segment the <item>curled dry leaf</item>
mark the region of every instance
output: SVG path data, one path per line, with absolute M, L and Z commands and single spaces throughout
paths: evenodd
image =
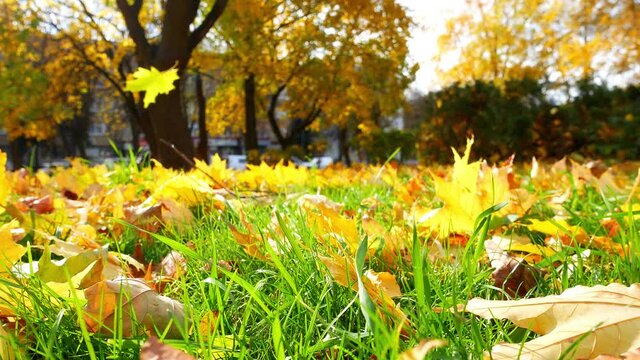
M 37 214 L 46 214 L 51 213 L 55 210 L 53 200 L 50 195 L 46 195 L 42 197 L 33 197 L 33 196 L 22 198 L 15 206 L 24 212 L 26 212 L 30 210 L 35 212 Z
M 106 335 L 113 335 L 115 314 L 118 313 L 118 326 L 121 330 L 124 337 L 138 336 L 145 332 L 155 334 L 156 330 L 160 333 L 165 334 L 165 330 L 169 328 L 166 332 L 165 338 L 183 338 L 180 328 L 188 328 L 185 324 L 185 318 L 183 304 L 170 298 L 161 295 L 156 292 L 142 279 L 124 278 L 100 282 L 83 291 L 88 302 L 84 310 L 84 317 L 90 331 Z M 132 317 L 143 325 L 144 330 L 132 322 Z
M 434 349 L 445 346 L 449 343 L 445 340 L 435 339 L 425 339 L 413 348 L 404 352 L 399 355 L 398 360 L 423 360 L 427 353 Z
M 187 267 L 187 262 L 183 255 L 176 251 L 172 250 L 161 260 L 159 268 L 156 270 L 163 275 L 175 279 L 186 273 Z
M 640 348 L 640 284 L 634 284 L 629 287 L 616 283 L 606 286 L 585 287 L 580 286 L 569 289 L 558 295 L 511 301 L 493 301 L 481 299 L 473 299 L 466 305 L 466 311 L 488 319 L 508 319 L 518 326 L 529 329 L 542 336 L 522 344 L 498 344 L 490 352 L 493 359 L 558 359 L 564 354 L 565 358 L 592 359 L 604 354 L 617 355 Z
M 600 355 L 594 359 L 597 360 L 640 360 L 640 348 L 635 349 L 619 355 L 621 356 L 604 355 Z
M 140 360 L 195 360 L 195 358 L 189 355 L 184 352 L 174 348 L 161 342 L 155 337 L 151 336 L 143 345 L 140 352 Z

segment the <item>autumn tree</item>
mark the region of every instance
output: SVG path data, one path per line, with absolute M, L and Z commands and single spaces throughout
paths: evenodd
M 539 79 L 545 76 L 554 55 L 555 42 L 557 38 L 553 24 L 562 12 L 561 1 L 526 0 L 522 1 L 508 0 L 469 0 L 467 10 L 446 22 L 446 29 L 439 38 L 440 74 L 444 83 L 457 82 L 470 82 L 476 80 L 500 82 L 528 77 Z M 457 57 L 453 63 L 449 61 L 449 57 Z
M 639 28 L 637 2 L 633 0 L 616 1 L 604 0 L 557 0 L 553 1 L 531 0 L 469 0 L 467 9 L 459 15 L 448 20 L 446 31 L 439 37 L 441 77 L 444 83 L 459 82 L 465 83 L 477 80 L 493 81 L 499 85 L 505 81 L 531 78 L 545 82 L 552 86 L 568 84 L 572 86 L 583 79 L 618 73 L 637 75 L 638 50 L 640 42 L 637 35 Z
M 191 166 L 184 158 L 193 158 L 194 149 L 181 97 L 181 81 L 176 82 L 176 89 L 168 94 L 159 96 L 154 104 L 146 108 L 134 94 L 125 91 L 124 84 L 127 76 L 139 67 L 154 67 L 160 70 L 176 67 L 180 76 L 184 74 L 193 53 L 225 8 L 227 0 L 219 0 L 214 2 L 188 1 L 167 1 L 163 2 L 145 1 L 87 2 L 83 0 L 66 1 L 54 0 L 44 5 L 37 2 L 21 1 L 21 6 L 28 9 L 39 20 L 41 27 L 65 37 L 72 45 L 71 49 L 99 74 L 120 97 L 127 111 L 135 142 L 138 133 L 143 132 L 154 157 L 167 166 L 182 168 Z M 67 20 L 73 18 L 73 23 Z
M 67 50 L 72 45 L 63 38 L 56 35 L 42 32 L 36 26 L 36 19 L 22 9 L 17 2 L 8 1 L 1 6 L 0 25 L 0 99 L 0 123 L 9 135 L 13 167 L 21 167 L 23 155 L 19 140 L 40 141 L 52 138 L 63 123 L 78 117 L 86 104 L 86 95 L 89 85 L 94 77 L 83 61 Z
M 254 1 L 232 2 L 217 26 L 221 42 L 224 76 L 226 83 L 211 101 L 210 129 L 219 131 L 229 125 L 244 129 L 246 150 L 257 149 L 255 126 L 257 119 L 266 118 L 276 138 L 283 149 L 293 145 L 293 139 L 308 128 L 331 124 L 344 125 L 349 118 L 368 119 L 376 105 L 386 115 L 396 110 L 414 71 L 407 62 L 407 39 L 411 22 L 403 8 L 393 1 L 362 1 L 344 0 L 322 1 Z

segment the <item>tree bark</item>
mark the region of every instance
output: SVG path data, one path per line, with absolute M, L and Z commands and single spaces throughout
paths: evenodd
M 200 159 L 208 163 L 208 136 L 206 126 L 206 103 L 203 86 L 202 77 L 199 69 L 196 73 L 195 81 L 197 106 L 198 106 L 198 128 L 199 140 L 198 145 L 196 151 L 196 156 Z
M 251 72 L 244 81 L 245 101 L 245 149 L 248 156 L 248 160 L 255 163 L 258 159 L 250 159 L 254 152 L 258 151 L 257 127 L 255 97 L 255 75 Z

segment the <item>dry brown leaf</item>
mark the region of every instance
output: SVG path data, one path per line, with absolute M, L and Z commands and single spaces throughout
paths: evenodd
M 172 250 L 162 259 L 157 270 L 159 272 L 163 275 L 171 278 L 176 279 L 186 273 L 187 267 L 187 261 L 182 254 L 174 250 Z
M 425 339 L 413 348 L 409 350 L 405 351 L 399 355 L 398 360 L 423 360 L 427 353 L 436 348 L 442 347 L 447 345 L 449 343 L 445 340 L 435 339 Z
M 491 265 L 495 270 L 492 274 L 496 286 L 505 290 L 508 295 L 512 297 L 518 296 L 523 297 L 532 289 L 537 285 L 538 279 L 542 278 L 544 274 L 541 270 L 528 264 L 526 260 L 514 258 L 507 251 L 503 250 L 492 240 L 486 240 L 485 246 Z
M 562 294 L 530 299 L 510 301 L 493 301 L 481 299 L 473 299 L 466 305 L 466 311 L 488 319 L 508 319 L 520 327 L 527 328 L 543 336 L 522 344 L 501 344 L 494 346 L 491 352 L 493 359 L 556 359 L 569 350 L 568 358 L 592 359 L 600 355 L 609 354 L 618 355 L 640 347 L 640 284 L 634 284 L 629 287 L 617 283 L 613 283 L 607 286 L 599 285 L 592 287 L 579 286 L 566 290 Z
M 195 358 L 189 355 L 184 352 L 174 348 L 161 342 L 156 338 L 152 336 L 144 343 L 141 349 L 140 354 L 140 360 L 195 360 Z
M 166 333 L 165 338 L 183 338 L 180 328 L 185 326 L 185 318 L 183 305 L 179 302 L 156 293 L 143 279 L 124 278 L 100 282 L 83 291 L 88 302 L 84 309 L 86 322 L 90 331 L 106 335 L 111 335 L 114 328 L 114 320 L 117 311 L 118 325 L 124 337 L 139 336 L 143 332 L 141 328 L 131 321 L 132 316 L 142 324 L 145 332 L 153 334 L 157 331 L 164 334 L 165 328 L 170 327 Z

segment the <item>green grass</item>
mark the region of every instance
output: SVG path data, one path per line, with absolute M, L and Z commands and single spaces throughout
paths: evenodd
M 164 295 L 183 302 L 187 313 L 196 326 L 181 340 L 166 340 L 168 344 L 202 358 L 265 359 L 390 359 L 426 338 L 448 339 L 449 345 L 428 354 L 431 359 L 459 359 L 478 358 L 495 344 L 503 341 L 520 342 L 533 338 L 532 334 L 505 321 L 483 320 L 469 314 L 452 311 L 473 297 L 500 299 L 503 293 L 492 285 L 490 268 L 484 260 L 483 241 L 495 226 L 490 209 L 479 219 L 477 231 L 455 261 L 444 259 L 430 262 L 426 255 L 429 239 L 414 232 L 411 253 L 413 261 L 400 261 L 392 271 L 401 287 L 404 296 L 396 300 L 412 322 L 412 331 L 402 336 L 400 327 L 387 324 L 368 310 L 367 298 L 334 282 L 317 259 L 319 248 L 317 239 L 294 200 L 288 200 L 286 193 L 247 201 L 246 215 L 249 221 L 277 242 L 282 253 L 271 252 L 272 261 L 261 261 L 248 256 L 236 242 L 229 229 L 229 223 L 242 228 L 238 214 L 230 208 L 222 213 L 193 209 L 197 220 L 188 229 L 168 228 L 144 245 L 145 260 L 157 262 L 170 250 L 177 250 L 187 258 L 187 273 L 166 288 Z M 64 359 L 137 359 L 144 337 L 124 339 L 122 335 L 102 336 L 89 333 L 82 319 L 82 301 L 65 301 L 38 281 L 38 277 L 29 277 L 22 288 L 11 287 L 28 298 L 33 307 L 19 306 L 16 310 L 24 332 L 14 331 L 9 339 L 12 347 L 21 348 L 18 357 Z M 552 295 L 577 285 L 640 282 L 640 260 L 635 252 L 624 258 L 593 249 L 590 259 L 573 261 L 570 256 L 584 249 L 570 248 L 558 254 L 560 266 L 547 268 L 550 272 L 528 296 Z M 626 199 L 606 196 L 592 187 L 583 192 L 574 191 L 565 208 L 573 224 L 579 224 L 591 234 L 605 234 L 599 220 L 611 215 Z M 387 227 L 392 221 L 383 214 L 391 211 L 395 199 L 393 189 L 383 184 L 367 184 L 355 187 L 323 189 L 322 193 L 331 199 L 345 204 L 345 208 L 357 212 L 363 209 L 361 201 L 375 196 L 382 203 L 375 216 Z M 614 213 L 622 225 L 618 241 L 636 250 L 640 244 L 637 226 L 632 214 Z M 117 239 L 103 238 L 114 249 L 130 254 L 138 238 L 137 232 L 130 229 Z M 219 314 L 214 333 L 207 337 L 199 331 L 198 324 L 212 310 Z M 280 236 L 266 230 L 275 209 L 284 235 Z M 550 211 L 539 203 L 524 219 L 544 216 Z M 220 262 L 231 264 L 231 270 L 221 267 Z M 375 258 L 370 266 L 379 271 Z M 539 235 L 520 230 L 535 239 Z M 569 265 L 574 263 L 576 269 L 568 271 Z M 359 265 L 369 268 L 360 258 Z M 316 189 L 305 189 L 314 194 Z

